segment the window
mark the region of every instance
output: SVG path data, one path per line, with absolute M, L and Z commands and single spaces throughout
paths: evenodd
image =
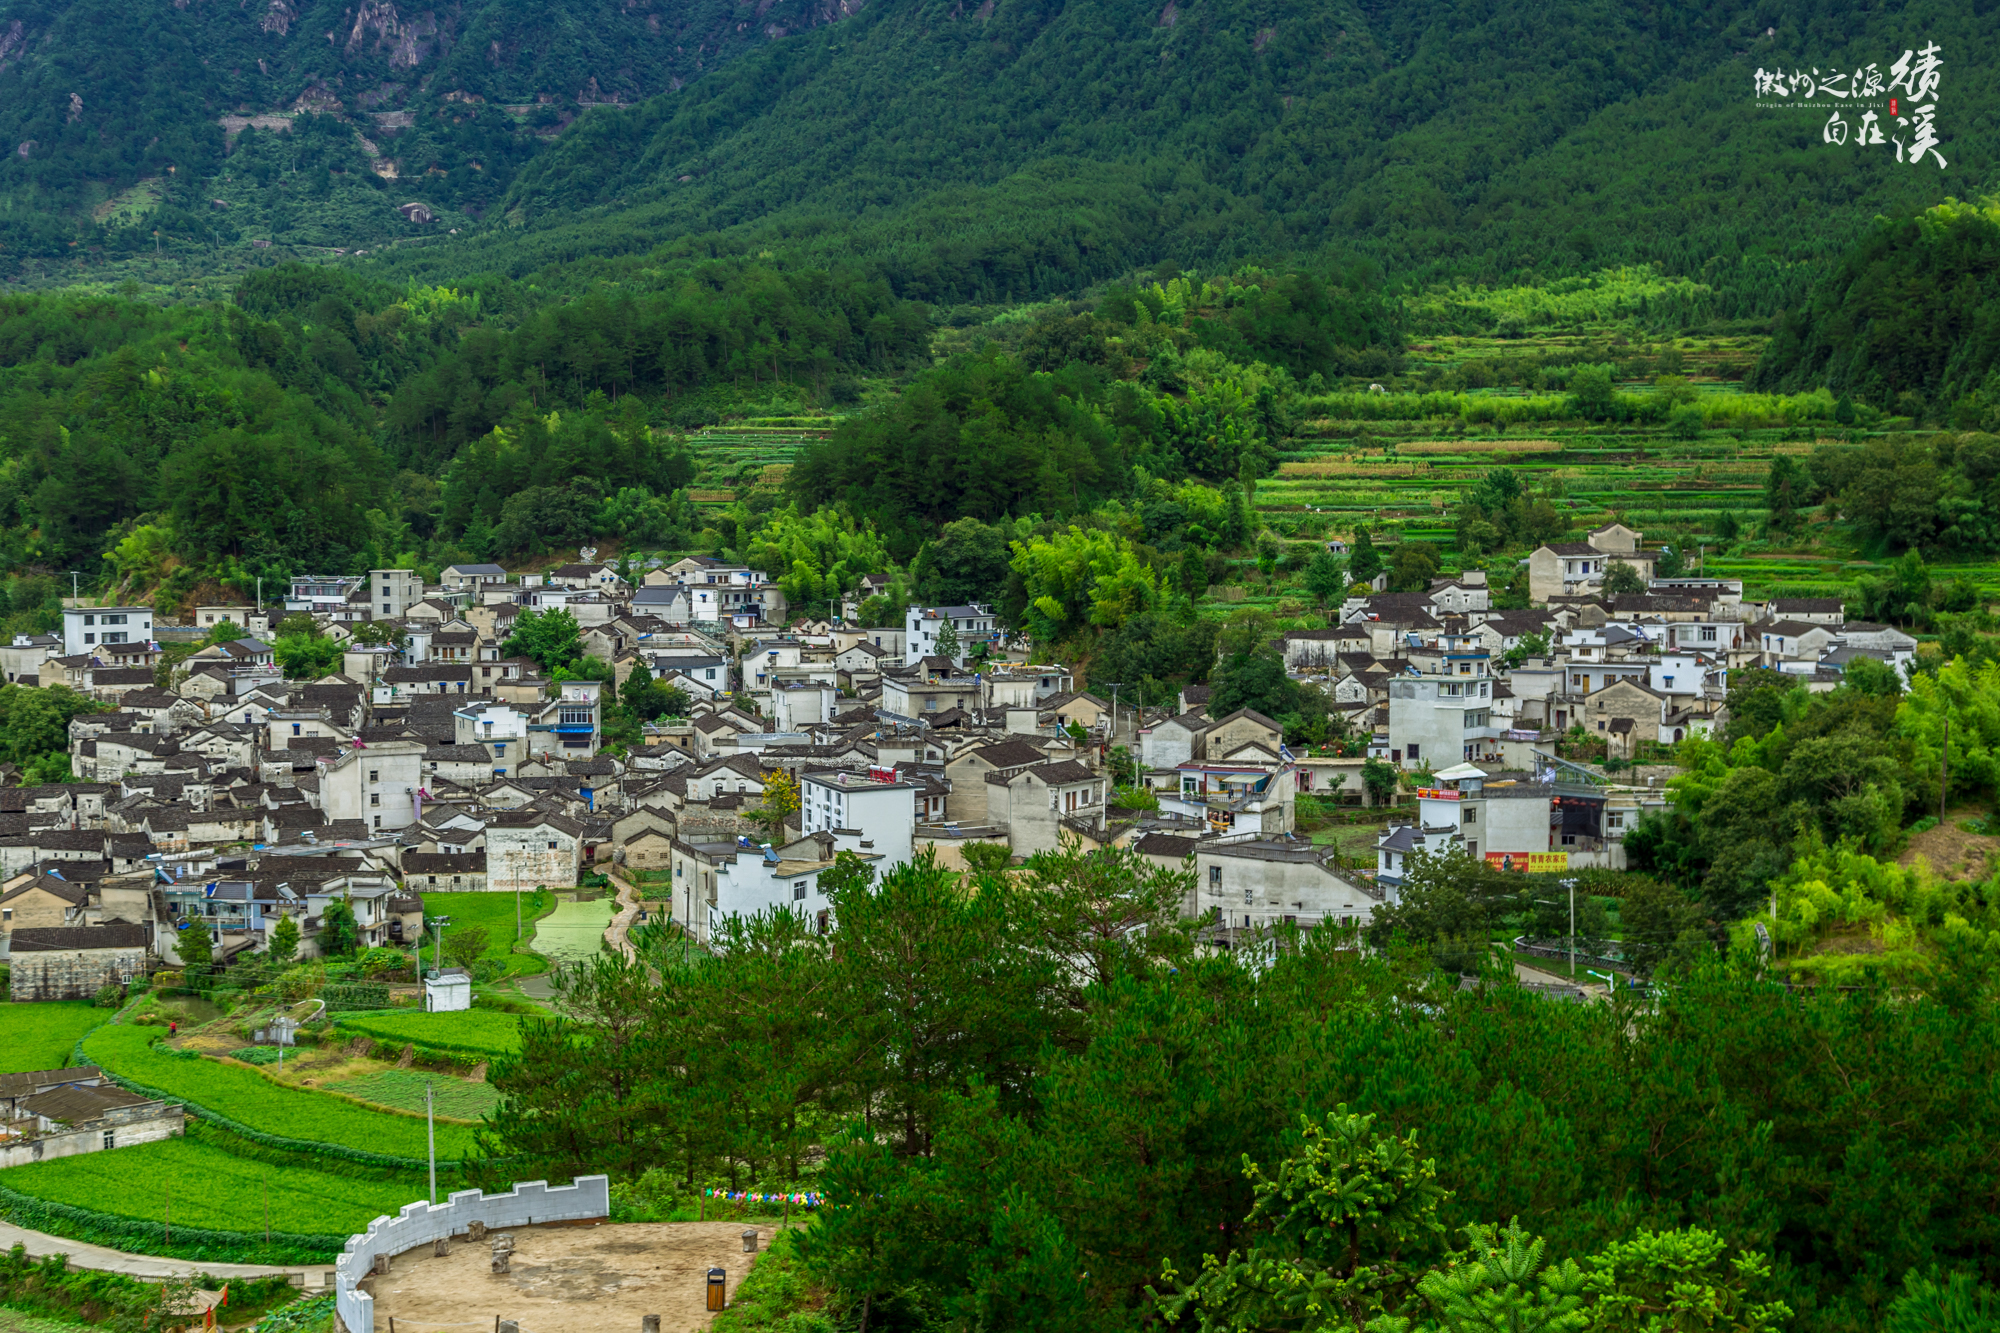
M 298 736 L 302 734 L 302 725 L 298 723 L 292 723 L 291 728 L 292 736 Z
M 547 844 L 548 849 L 553 850 L 558 850 L 558 843 L 554 840 L 549 840 Z
M 1417 743 L 1411 743 L 1408 747 L 1408 756 L 1410 760 L 1415 761 L 1420 760 L 1420 745 Z
M 1218 865 L 1212 865 L 1209 869 L 1209 878 L 1212 888 L 1218 891 L 1222 880 L 1222 868 Z
M 380 803 L 380 793 L 370 793 L 370 803 L 371 807 L 379 807 Z
M 94 633 L 85 633 L 82 640 L 86 644 L 94 644 L 96 640 Z
M 123 625 L 127 623 L 127 617 L 123 614 L 108 614 L 102 617 L 101 623 L 105 625 Z
M 369 772 L 368 780 L 371 784 L 379 781 L 379 770 L 371 769 Z
M 1606 826 L 1611 829 L 1623 829 L 1625 816 L 1623 811 L 1611 811 L 1606 814 Z
M 1563 834 L 1561 838 L 1561 844 L 1564 846 L 1573 846 L 1576 842 L 1576 835 L 1572 834 Z
M 795 884 L 793 888 L 793 897 L 794 901 L 802 901 L 806 898 L 808 890 L 808 883 L 803 881 Z
M 378 814 L 373 817 L 373 827 L 377 829 L 381 828 L 381 816 Z
M 1462 817 L 1462 822 L 1468 825 L 1477 822 L 1478 811 L 1476 806 L 1467 806 L 1463 808 Z
M 115 1132 L 108 1130 L 103 1132 L 102 1141 L 102 1145 L 103 1149 L 108 1151 L 115 1148 Z

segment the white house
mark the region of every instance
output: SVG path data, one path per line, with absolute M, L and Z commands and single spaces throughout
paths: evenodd
M 73 607 L 63 609 L 63 656 L 96 655 L 105 647 L 135 646 L 142 649 L 151 644 L 154 623 L 152 608 L 135 606 L 114 606 L 110 607 Z
M 958 640 L 959 650 L 952 660 L 960 667 L 978 646 L 998 644 L 1000 626 L 990 607 L 976 604 L 958 606 L 932 607 L 910 606 L 906 610 L 904 665 L 918 665 L 925 657 L 939 655 L 938 639 L 945 627 L 949 625 Z
M 915 783 L 899 780 L 894 770 L 872 769 L 866 773 L 838 770 L 805 773 L 800 781 L 800 826 L 803 833 L 852 831 L 860 836 L 859 850 L 882 857 L 877 867 L 884 870 L 907 862 L 912 856 L 915 828 Z

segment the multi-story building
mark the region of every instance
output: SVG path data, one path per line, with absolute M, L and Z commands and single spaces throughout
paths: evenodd
M 596 753 L 601 732 L 601 682 L 592 680 L 561 681 L 559 695 L 532 715 L 528 728 L 528 749 L 531 754 L 566 759 L 590 758 Z
M 341 749 L 318 764 L 321 807 L 328 820 L 362 820 L 372 834 L 396 830 L 416 822 L 421 813 L 426 743 L 420 740 L 385 740 Z
M 504 777 L 510 769 L 528 757 L 529 715 L 516 705 L 500 701 L 480 700 L 454 712 L 454 742 L 458 745 L 478 745 L 489 754 L 492 777 Z
M 376 619 L 401 619 L 410 607 L 424 599 L 424 581 L 416 571 L 408 569 L 374 569 L 369 572 L 368 579 L 370 591 L 370 616 Z
M 293 577 L 284 605 L 287 613 L 303 612 L 331 620 L 349 619 L 349 597 L 368 582 L 359 576 L 331 575 L 302 575 Z
M 153 610 L 149 607 L 128 606 L 72 607 L 63 609 L 63 656 L 83 655 L 104 657 L 125 656 L 137 652 L 150 654 L 153 635 Z
M 1468 635 L 1440 635 L 1440 653 L 1435 670 L 1412 671 L 1389 681 L 1389 760 L 1408 771 L 1428 764 L 1449 766 L 1476 759 L 1497 758 L 1497 749 L 1491 744 L 1502 732 L 1492 718 L 1494 681 L 1488 652 Z
M 800 827 L 805 834 L 853 831 L 861 837 L 861 849 L 879 856 L 878 869 L 884 870 L 911 860 L 915 821 L 914 793 L 918 784 L 901 780 L 894 769 L 872 769 L 865 773 L 843 770 L 804 773 L 800 785 Z
M 962 666 L 980 646 L 996 646 L 1000 637 L 1000 626 L 991 608 L 977 603 L 957 606 L 931 607 L 911 606 L 906 609 L 904 663 L 917 666 L 926 657 L 940 655 L 938 641 L 944 629 L 949 626 L 957 638 L 959 651 L 952 658 L 954 665 Z

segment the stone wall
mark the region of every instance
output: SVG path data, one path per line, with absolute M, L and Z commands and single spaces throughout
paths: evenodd
M 124 984 L 144 973 L 146 954 L 143 948 L 44 951 L 15 949 L 11 952 L 10 997 L 17 1002 L 92 998 L 105 984 Z
M 334 1279 L 338 1314 L 347 1333 L 374 1333 L 373 1295 L 359 1287 L 378 1254 L 391 1256 L 452 1236 L 465 1234 L 474 1220 L 493 1230 L 544 1222 L 586 1220 L 609 1216 L 608 1175 L 577 1177 L 571 1185 L 551 1188 L 543 1181 L 517 1183 L 509 1193 L 488 1195 L 474 1189 L 453 1193 L 446 1204 L 433 1207 L 426 1200 L 407 1204 L 396 1218 L 380 1217 L 370 1223 L 365 1233 L 352 1235 L 336 1265 Z

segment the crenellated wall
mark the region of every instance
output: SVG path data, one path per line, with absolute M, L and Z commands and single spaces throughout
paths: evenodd
M 517 1183 L 509 1193 L 488 1195 L 476 1189 L 454 1192 L 446 1204 L 435 1206 L 421 1200 L 404 1206 L 397 1218 L 379 1217 L 370 1223 L 365 1233 L 351 1235 L 334 1273 L 338 1314 L 348 1333 L 374 1333 L 373 1297 L 358 1284 L 370 1272 L 376 1254 L 396 1255 L 465 1232 L 473 1221 L 483 1222 L 490 1231 L 542 1222 L 585 1220 L 609 1216 L 608 1175 L 577 1177 L 571 1185 L 552 1188 L 544 1181 Z

